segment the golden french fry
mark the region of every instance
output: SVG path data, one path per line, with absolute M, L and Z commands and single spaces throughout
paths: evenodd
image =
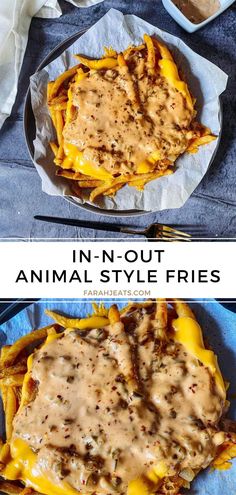
M 19 483 L 12 481 L 8 481 L 0 480 L 0 491 L 8 495 L 40 495 L 39 493 L 32 489 L 19 484 Z
M 5 444 L 1 444 L 0 451 L 0 471 L 4 468 L 8 460 L 9 455 L 10 451 L 10 447 L 8 443 L 3 443 Z M 0 489 L 1 491 L 1 487 Z
M 55 142 L 49 142 L 51 148 L 55 156 L 57 156 L 58 152 L 58 147 Z
M 95 60 L 89 59 L 80 55 L 75 55 L 76 58 L 84 65 L 89 68 L 93 70 L 107 69 L 111 69 L 117 66 L 117 61 L 118 60 L 113 57 L 109 57 L 101 59 Z
M 65 328 L 77 329 L 84 330 L 84 329 L 101 328 L 109 324 L 109 319 L 102 316 L 97 316 L 95 315 L 88 318 L 81 319 L 79 318 L 68 318 L 53 311 L 47 310 L 44 313 L 54 319 L 58 324 Z
M 104 54 L 103 58 L 109 58 L 114 57 L 112 58 L 117 58 L 117 52 L 111 47 L 104 47 Z
M 49 99 L 49 103 L 57 94 L 59 89 L 65 81 L 66 81 L 76 75 L 77 70 L 80 66 L 81 65 L 77 65 L 69 69 L 60 75 L 53 83 L 50 87 L 50 91 L 49 92 L 50 94 Z
M 12 346 L 8 345 L 5 345 L 7 346 L 4 346 L 1 348 L 0 359 L 4 358 L 4 357 L 10 348 Z
M 92 202 L 99 196 L 103 194 L 107 191 L 112 188 L 114 184 L 112 182 L 106 183 L 103 182 L 102 185 L 99 186 L 94 189 L 93 190 L 90 195 L 90 201 Z M 123 183 L 124 185 L 124 182 Z
M 57 330 L 57 326 L 53 325 L 50 325 L 43 328 L 35 330 L 17 340 L 10 348 L 3 358 L 1 356 L 0 363 L 0 373 L 3 372 L 4 368 L 9 367 L 13 365 L 17 357 L 28 345 L 33 344 L 47 337 L 47 332 L 49 328 L 53 327 Z
M 124 50 L 123 54 L 126 61 L 134 52 L 144 50 L 145 48 L 145 44 L 141 44 L 137 46 L 130 46 L 125 50 Z
M 52 107 L 48 107 L 49 109 L 50 114 L 53 124 L 56 130 L 56 112 L 54 108 Z
M 56 175 L 64 177 L 73 180 L 78 181 L 88 181 L 90 180 L 89 176 L 86 176 L 82 174 L 79 172 L 74 172 L 73 170 L 69 170 L 61 168 L 60 168 L 56 170 Z
M 4 378 L 0 379 L 0 381 L 1 385 L 6 386 L 13 386 L 18 387 L 22 386 L 24 378 L 24 375 L 22 374 L 14 374 L 16 375 L 11 375 L 7 376 Z
M 21 403 L 22 395 L 22 387 L 17 387 L 19 386 L 15 387 L 15 392 L 17 399 L 19 405 Z
M 18 374 L 25 373 L 27 369 L 27 363 L 26 358 L 22 358 L 21 360 L 12 366 L 2 368 L 1 370 L 0 368 L 0 380 L 8 377 L 14 375 Z M 0 363 L 1 366 L 1 362 L 3 358 L 1 358 Z
M 54 160 L 54 163 L 59 166 L 61 166 L 62 163 L 65 156 L 64 153 L 63 139 L 61 136 L 61 142 L 59 147 L 58 150 L 56 157 Z
M 68 95 L 63 93 L 57 96 L 52 100 L 50 101 L 50 105 L 48 106 L 53 107 L 54 107 L 54 109 L 57 104 L 66 103 L 68 98 L 67 96 Z
M 55 84 L 53 83 L 55 82 L 51 81 L 49 83 L 48 81 L 47 88 L 47 101 L 50 101 L 51 97 L 51 93 L 53 85 Z
M 207 144 L 208 144 L 216 139 L 216 136 L 209 134 L 211 135 L 207 135 L 207 134 L 192 140 L 191 144 L 189 146 L 186 151 L 189 153 L 197 152 L 200 145 L 201 146 Z
M 67 101 L 65 101 L 63 102 L 54 104 L 53 107 L 55 111 L 62 111 L 67 109 Z
M 155 326 L 157 330 L 158 337 L 161 339 L 165 339 L 166 338 L 167 326 L 167 315 L 168 317 L 167 310 L 167 304 L 165 299 L 157 299 L 156 303 L 155 320 Z
M 118 55 L 117 62 L 118 60 L 118 65 L 121 67 L 127 66 L 123 53 L 121 53 Z
M 177 299 L 173 301 L 173 305 L 175 309 L 178 316 L 179 317 L 189 317 L 193 319 L 196 319 L 194 314 L 188 304 L 182 301 L 183 300 L 177 300 Z
M 120 314 L 117 305 L 113 304 L 110 308 L 108 312 L 108 318 L 110 322 L 110 324 L 114 324 L 120 321 Z
M 92 303 L 92 304 L 94 315 L 101 316 L 109 317 L 108 316 L 108 310 L 104 305 L 103 303 L 98 303 L 100 304 L 94 303 Z
M 117 191 L 123 187 L 123 183 L 119 183 L 121 184 L 117 184 L 112 187 L 103 193 L 105 197 L 106 196 L 114 196 L 114 195 Z
M 230 468 L 231 468 L 231 464 L 230 460 L 236 457 L 236 443 L 228 441 L 224 443 L 226 444 L 221 445 L 220 449 L 221 449 L 220 453 L 218 454 L 212 463 L 212 465 L 215 469 L 222 470 L 226 470 Z
M 0 383 L 1 398 L 2 398 L 3 408 L 4 412 L 6 410 L 7 398 L 7 386 L 5 386 Z
M 12 387 L 8 387 L 7 390 L 6 410 L 5 411 L 5 419 L 6 437 L 7 441 L 10 441 L 12 433 L 13 425 L 13 419 L 16 413 L 17 409 L 17 402 L 16 397 L 14 391 Z
M 166 329 L 167 327 L 167 304 L 165 299 L 157 299 L 156 304 L 156 306 L 155 319 L 157 323 L 157 327 L 161 329 Z
M 155 49 L 152 37 L 148 36 L 150 35 L 145 34 L 144 36 L 144 40 L 146 44 L 148 52 L 147 59 L 147 67 L 150 74 L 154 74 L 155 73 L 156 57 L 155 53 Z
M 101 181 L 99 180 L 83 180 L 81 181 L 82 180 L 78 181 L 78 186 L 81 188 L 91 188 L 98 187 L 101 183 Z
M 62 135 L 64 124 L 63 118 L 62 116 L 62 112 L 60 110 L 56 110 L 56 124 L 57 138 L 59 145 L 61 144 L 62 140 Z
M 166 60 L 173 61 L 173 58 L 170 51 L 169 50 L 166 45 L 165 45 L 154 37 L 152 37 L 152 41 L 154 45 L 155 45 L 158 50 L 160 54 L 161 58 Z

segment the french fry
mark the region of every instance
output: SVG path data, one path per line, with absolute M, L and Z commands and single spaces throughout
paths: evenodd
M 117 305 L 113 304 L 110 308 L 108 314 L 108 318 L 110 322 L 111 325 L 116 323 L 120 321 L 120 315 L 119 311 L 117 307 Z
M 81 180 L 79 181 L 78 182 L 78 186 L 81 188 L 90 188 L 99 187 L 101 183 L 101 181 L 97 180 Z
M 121 52 L 118 56 L 117 61 L 118 61 L 118 65 L 121 67 L 127 66 L 124 56 Z
M 112 187 L 102 194 L 104 194 L 104 196 L 114 196 L 118 190 L 119 190 L 123 187 L 123 183 L 119 183 L 121 184 L 117 184 Z
M 156 306 L 155 316 L 155 320 L 159 338 L 163 339 L 166 337 L 167 325 L 167 304 L 165 299 L 157 299 Z
M 62 113 L 60 110 L 56 110 L 56 124 L 57 138 L 59 145 L 61 144 L 62 140 L 62 135 L 64 124 L 63 120 Z
M 13 365 L 12 366 L 4 367 L 0 370 L 0 380 L 6 378 L 10 377 L 11 375 L 22 374 L 20 373 L 25 373 L 27 369 L 27 362 L 26 358 L 21 358 L 21 360 Z M 0 365 L 1 363 L 3 358 L 1 358 Z
M 112 189 L 118 185 L 121 187 L 126 184 L 128 184 L 131 186 L 140 186 L 154 179 L 164 175 L 168 175 L 173 173 L 170 169 L 165 171 L 161 171 L 153 172 L 145 174 L 133 175 L 122 176 L 115 178 L 111 181 L 104 182 L 93 190 L 90 195 L 90 200 L 92 201 L 102 194 L 105 195 L 106 192 Z
M 57 156 L 58 152 L 58 147 L 55 142 L 51 142 L 49 143 L 52 150 L 54 154 L 54 156 Z
M 50 106 L 55 107 L 57 104 L 66 103 L 68 99 L 67 95 L 63 93 L 64 94 L 61 94 L 57 96 L 52 100 L 51 99 Z
M 81 63 L 90 69 L 95 70 L 107 69 L 111 69 L 117 66 L 117 61 L 118 60 L 113 57 L 107 57 L 102 59 L 96 60 L 89 59 L 80 55 L 75 55 L 75 56 L 80 62 Z
M 109 57 L 117 58 L 117 52 L 111 47 L 104 47 L 104 54 L 103 58 L 108 58 L 106 57 L 111 58 Z
M 5 345 L 7 346 L 4 346 L 1 348 L 0 359 L 4 358 L 4 357 L 7 353 L 9 350 L 11 346 L 9 345 Z
M 53 107 L 55 111 L 62 111 L 67 109 L 67 102 L 65 101 L 63 102 L 54 104 Z
M 60 168 L 56 170 L 56 175 L 60 176 L 73 180 L 78 181 L 78 180 L 82 181 L 82 180 L 86 181 L 90 180 L 89 177 L 90 176 L 86 176 L 78 172 L 74 172 L 73 170 L 69 170 Z
M 199 147 L 203 145 L 208 144 L 216 139 L 216 136 L 214 136 L 210 134 L 211 135 L 204 135 L 195 139 L 194 138 L 186 151 L 189 153 L 195 153 L 198 151 Z
M 145 34 L 144 36 L 144 40 L 147 46 L 148 53 L 147 58 L 147 66 L 148 70 L 151 75 L 155 74 L 156 57 L 155 53 L 155 49 L 152 37 Z
M 54 319 L 58 324 L 65 328 L 75 329 L 86 330 L 90 328 L 101 328 L 109 324 L 109 319 L 101 316 L 97 316 L 95 315 L 88 318 L 81 318 L 83 319 L 75 318 L 68 318 L 53 311 L 47 310 L 44 313 Z
M 227 470 L 231 468 L 231 464 L 230 460 L 236 457 L 236 443 L 228 441 L 224 443 L 224 444 L 220 446 L 220 452 L 216 457 L 212 463 L 212 465 L 215 469 L 222 470 Z
M 2 398 L 3 409 L 4 411 L 6 410 L 7 398 L 7 386 L 4 386 L 4 385 L 0 383 L 1 398 Z
M 10 447 L 8 443 L 5 443 L 1 445 L 0 452 L 0 470 L 2 470 L 6 464 L 9 456 L 10 451 Z
M 22 386 L 24 378 L 24 375 L 22 374 L 16 374 L 14 375 L 7 376 L 4 378 L 0 379 L 0 383 L 4 386 L 10 387 L 8 386 L 14 386 L 18 387 Z
M 130 46 L 126 49 L 125 49 L 123 53 L 125 60 L 129 58 L 133 53 L 137 51 L 141 51 L 145 49 L 145 44 L 141 44 L 137 46 Z
M 10 441 L 12 433 L 13 425 L 13 419 L 16 413 L 17 409 L 17 402 L 13 387 L 8 387 L 7 390 L 7 397 L 6 404 L 5 417 L 6 437 L 7 441 Z
M 14 364 L 17 357 L 26 347 L 39 341 L 46 338 L 48 329 L 52 327 L 56 329 L 59 328 L 54 325 L 50 325 L 43 328 L 35 330 L 17 340 L 10 348 L 3 358 L 1 355 L 0 364 L 0 373 L 4 373 L 4 368 L 12 366 Z
M 24 486 L 18 483 L 12 481 L 8 481 L 0 480 L 0 491 L 8 495 L 42 495 L 32 489 Z
M 196 319 L 194 314 L 188 304 L 181 300 L 174 300 L 173 303 L 173 305 L 175 309 L 178 316 L 179 317 L 187 317 L 191 318 L 195 320 Z
M 62 85 L 66 81 L 76 75 L 77 71 L 77 70 L 80 66 L 81 65 L 77 65 L 69 69 L 59 76 L 53 83 L 50 87 L 49 96 L 49 103 L 57 94 L 59 89 Z

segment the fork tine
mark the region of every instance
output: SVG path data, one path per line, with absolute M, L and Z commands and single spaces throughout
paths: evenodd
M 192 240 L 191 236 L 189 237 L 181 236 L 178 234 L 179 235 L 164 233 L 160 233 L 160 238 L 166 241 L 176 241 L 191 242 Z
M 191 234 L 190 234 L 186 232 L 175 229 L 175 228 L 164 225 L 161 227 L 162 229 L 165 233 L 169 233 L 174 235 L 178 235 L 176 234 L 186 237 L 191 237 Z
M 156 224 L 155 236 L 156 238 L 158 237 L 167 241 L 179 240 L 180 241 L 191 241 L 191 235 L 189 234 L 183 233 L 181 232 L 160 224 Z

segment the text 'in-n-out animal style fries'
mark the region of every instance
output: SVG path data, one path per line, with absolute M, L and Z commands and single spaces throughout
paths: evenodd
M 195 100 L 191 95 L 186 82 L 180 78 L 177 66 L 168 48 L 154 37 L 144 35 L 144 43 L 138 46 L 130 46 L 122 54 L 106 48 L 104 58 L 93 60 L 77 54 L 79 64 L 63 73 L 54 81 L 48 83 L 48 106 L 57 137 L 50 145 L 55 157 L 56 174 L 70 181 L 71 190 L 74 195 L 80 196 L 85 189 L 90 189 L 90 201 L 94 202 L 99 196 L 114 196 L 121 188 L 127 184 L 140 190 L 150 181 L 173 173 L 176 160 L 185 152 L 196 153 L 199 147 L 215 139 L 210 130 L 196 121 Z
M 220 371 L 215 354 L 205 346 L 201 329 L 190 307 L 181 300 L 172 300 L 168 305 L 165 299 L 140 303 L 132 302 L 120 311 L 115 304 L 108 309 L 103 305 L 93 305 L 94 313 L 86 318 L 72 318 L 47 310 L 47 315 L 55 320 L 55 324 L 32 332 L 22 337 L 12 345 L 3 347 L 0 360 L 0 387 L 4 406 L 6 437 L 0 448 L 1 491 L 10 495 L 27 495 L 41 493 L 47 495 L 109 494 L 116 493 L 131 495 L 179 495 L 184 488 L 188 488 L 199 471 L 210 465 L 215 469 L 228 469 L 232 458 L 236 456 L 236 444 L 235 423 L 224 418 L 229 405 L 226 395 L 226 385 Z

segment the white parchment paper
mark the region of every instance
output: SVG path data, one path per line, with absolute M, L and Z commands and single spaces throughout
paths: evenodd
M 141 44 L 144 33 L 154 34 L 170 47 L 178 66 L 184 74 L 191 92 L 197 100 L 198 120 L 210 127 L 213 133 L 219 136 L 221 125 L 219 96 L 225 90 L 227 83 L 227 75 L 219 68 L 194 52 L 178 38 L 155 27 L 134 15 L 125 15 L 112 8 L 108 13 L 56 59 L 46 67 L 32 76 L 30 82 L 32 106 L 36 122 L 36 132 L 34 160 L 38 172 L 42 180 L 42 190 L 51 195 L 71 195 L 68 181 L 55 175 L 55 166 L 53 162 L 53 156 L 48 143 L 55 138 L 55 134 L 46 104 L 46 91 L 48 81 L 56 78 L 59 74 L 75 64 L 74 54 L 78 53 L 93 57 L 101 57 L 105 46 L 112 46 L 117 52 L 124 50 L 129 44 Z M 160 178 L 148 183 L 143 192 L 139 191 L 132 187 L 126 186 L 118 192 L 114 198 L 99 198 L 96 204 L 101 208 L 122 210 L 135 209 L 150 211 L 159 211 L 165 209 L 178 208 L 182 206 L 200 182 L 209 167 L 220 138 L 207 145 L 200 148 L 197 154 L 191 155 L 185 154 L 176 161 L 176 170 L 173 175 Z M 88 201 L 89 193 L 86 189 L 83 198 L 75 200 L 79 202 Z

